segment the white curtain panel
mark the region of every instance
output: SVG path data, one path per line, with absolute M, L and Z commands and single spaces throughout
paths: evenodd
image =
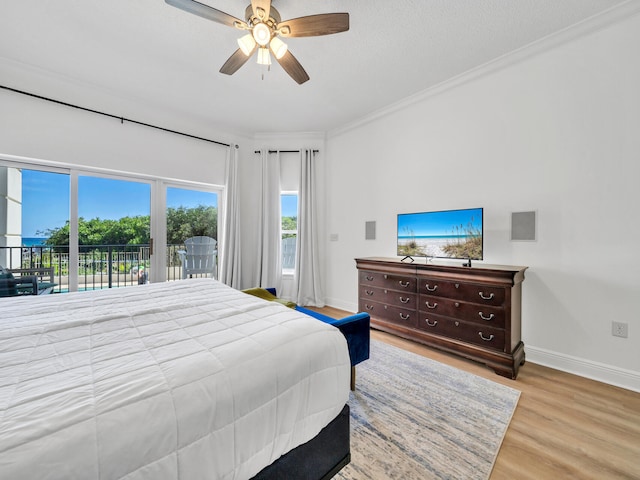
M 282 290 L 281 234 L 280 170 L 280 153 L 270 153 L 266 150 L 260 150 L 262 180 L 259 198 L 259 223 L 258 268 L 257 277 L 255 285 L 266 288 L 273 287 L 280 291 Z
M 298 224 L 297 247 L 297 259 L 294 277 L 296 304 L 301 305 L 308 305 L 320 307 L 324 307 L 324 297 L 321 286 L 318 233 L 318 204 L 318 169 L 317 154 L 311 149 L 303 149 L 301 153 L 301 172 L 299 188 Z
M 229 286 L 236 289 L 240 288 L 241 280 L 241 253 L 239 207 L 238 176 L 238 145 L 233 145 L 228 148 L 226 163 L 225 217 L 223 223 L 223 230 L 222 241 L 218 250 L 223 254 L 219 255 L 220 267 L 219 280 Z

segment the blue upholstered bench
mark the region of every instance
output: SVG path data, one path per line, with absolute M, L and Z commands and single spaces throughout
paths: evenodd
M 336 319 L 312 310 L 295 305 L 294 309 L 314 318 L 334 326 L 340 330 L 346 338 L 348 346 L 351 364 L 351 390 L 355 390 L 355 381 L 356 375 L 355 366 L 363 361 L 368 359 L 370 354 L 370 317 L 368 313 L 357 313 L 340 319 Z M 275 297 L 277 297 L 276 288 L 266 288 L 265 290 Z M 256 289 L 245 290 L 246 293 L 255 294 Z M 296 304 L 291 303 L 292 306 Z

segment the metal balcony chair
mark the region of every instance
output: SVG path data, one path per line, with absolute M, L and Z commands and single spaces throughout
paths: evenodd
M 195 236 L 185 240 L 185 250 L 180 250 L 177 252 L 180 257 L 182 265 L 182 279 L 190 278 L 194 275 L 211 275 L 212 278 L 217 278 L 217 241 L 211 237 L 205 236 Z

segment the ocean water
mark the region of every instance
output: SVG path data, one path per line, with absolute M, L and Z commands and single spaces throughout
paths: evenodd
M 22 240 L 22 246 L 29 247 L 43 245 L 47 238 L 37 237 L 23 237 Z
M 398 235 L 398 240 L 401 240 L 405 242 L 411 240 L 427 240 L 431 239 L 432 240 L 440 241 L 447 240 L 445 241 L 465 240 L 470 236 L 466 235 Z

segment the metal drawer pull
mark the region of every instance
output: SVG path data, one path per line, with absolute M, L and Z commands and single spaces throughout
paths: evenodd
M 482 299 L 489 300 L 493 299 L 494 297 L 494 293 L 490 293 L 490 295 L 489 296 L 485 296 L 481 290 L 479 293 L 479 295 Z
M 436 285 L 432 287 L 431 288 L 429 284 L 426 284 L 425 288 L 427 289 L 425 290 L 432 292 L 436 291 L 438 286 Z
M 365 275 L 365 279 L 368 281 L 373 281 L 374 279 L 374 277 L 372 276 L 367 275 L 366 277 Z
M 399 279 L 399 284 L 404 288 L 408 287 L 410 283 L 409 281 L 404 282 L 400 280 Z
M 399 315 L 402 320 L 408 320 L 410 317 L 410 315 L 406 315 L 400 312 Z
M 431 304 L 427 301 L 425 303 L 427 308 L 431 309 L 435 309 L 437 306 L 438 305 L 437 302 L 432 304 Z
M 438 322 L 437 320 L 433 321 L 433 323 L 430 322 L 428 318 L 426 319 L 425 320 L 428 326 L 433 327 L 435 327 L 436 326 Z
M 370 310 L 370 311 L 374 309 L 374 307 L 367 304 L 365 304 L 365 308 L 366 310 Z
M 494 314 L 492 313 L 487 317 L 482 314 L 484 313 L 480 311 L 479 313 L 478 311 L 480 318 L 486 321 L 489 321 L 493 319 L 494 318 Z
M 399 297 L 400 302 L 404 304 L 408 303 L 411 300 L 410 297 L 405 298 L 401 297 Z
M 371 296 L 374 294 L 374 291 L 365 290 L 366 295 Z
M 485 341 L 490 341 L 494 339 L 494 335 L 492 334 L 488 336 L 490 337 L 485 337 L 482 332 L 479 332 L 479 336 Z

